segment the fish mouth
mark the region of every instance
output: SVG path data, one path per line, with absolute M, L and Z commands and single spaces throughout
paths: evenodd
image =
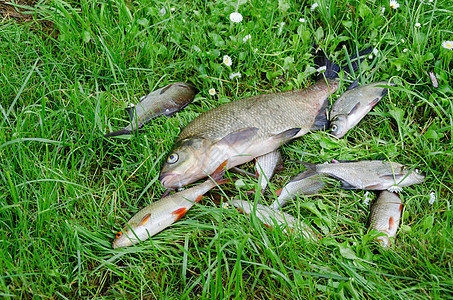
M 160 175 L 159 179 L 161 183 L 164 187 L 168 189 L 173 188 L 178 188 L 182 187 L 182 183 L 179 179 L 179 175 L 172 173 L 165 173 Z

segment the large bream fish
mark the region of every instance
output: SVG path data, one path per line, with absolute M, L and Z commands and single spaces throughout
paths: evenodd
M 326 110 L 328 106 L 328 97 L 338 89 L 340 80 L 338 78 L 339 67 L 328 62 L 324 77 L 308 88 L 277 93 L 253 96 L 224 104 L 201 114 L 184 128 L 177 139 L 173 150 L 164 164 L 160 178 L 162 185 L 167 188 L 178 188 L 196 181 L 212 173 L 221 162 L 228 160 L 227 169 L 231 168 L 273 151 L 286 142 L 301 136 L 312 130 L 321 130 L 326 128 L 329 124 L 326 114 Z
M 198 90 L 188 83 L 180 82 L 176 82 L 159 89 L 141 98 L 138 104 L 131 108 L 125 108 L 130 117 L 130 125 L 122 129 L 104 135 L 104 137 L 110 137 L 134 133 L 139 129 L 147 122 L 152 119 L 163 115 L 170 116 L 179 111 L 193 101 L 194 98 Z

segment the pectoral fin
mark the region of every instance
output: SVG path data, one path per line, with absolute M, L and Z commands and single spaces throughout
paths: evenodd
M 180 207 L 182 208 L 177 209 L 171 213 L 176 216 L 175 222 L 179 220 L 179 219 L 183 217 L 188 210 L 188 208 L 184 207 Z
M 149 219 L 151 215 L 149 214 L 150 213 L 146 214 L 138 224 L 137 226 L 141 226 L 146 223 Z
M 232 146 L 243 143 L 245 141 L 252 139 L 257 133 L 259 129 L 256 127 L 248 127 L 230 133 L 217 142 L 218 145 L 222 145 Z
M 285 131 L 275 135 L 271 138 L 273 140 L 271 141 L 276 141 L 277 143 L 282 144 L 287 142 L 297 135 L 300 132 L 301 128 L 292 128 Z
M 349 113 L 349 115 L 353 115 L 360 107 L 360 102 L 358 102 L 351 110 Z

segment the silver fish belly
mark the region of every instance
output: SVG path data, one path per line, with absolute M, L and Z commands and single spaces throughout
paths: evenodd
M 403 205 L 398 195 L 394 193 L 386 191 L 382 191 L 376 201 L 371 205 L 370 221 L 369 221 L 371 229 L 375 229 L 385 234 L 386 235 L 377 237 L 380 242 L 382 246 L 387 247 L 390 245 L 390 238 L 396 237 L 397 230 L 400 222 Z

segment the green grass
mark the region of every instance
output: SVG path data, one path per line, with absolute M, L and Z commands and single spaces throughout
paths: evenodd
M 453 40 L 451 0 L 400 2 L 400 9 L 390 9 L 387 1 L 319 1 L 320 5 L 313 13 L 310 9 L 312 2 L 282 1 L 67 1 L 39 1 L 33 6 L 15 6 L 30 18 L 25 20 L 2 18 L 0 29 L 0 157 L 2 164 L 0 175 L 0 295 L 4 297 L 33 298 L 134 298 L 161 299 L 192 298 L 295 299 L 318 298 L 361 299 L 365 298 L 438 299 L 453 298 L 452 175 L 453 51 L 441 47 L 442 41 Z M 364 191 L 345 191 L 335 187 L 317 195 L 291 201 L 284 210 L 312 224 L 324 238 L 314 243 L 264 227 L 260 221 L 214 204 L 215 194 L 246 198 L 245 190 L 226 184 L 222 192 L 216 189 L 171 227 L 147 241 L 125 249 L 110 249 L 115 232 L 140 209 L 160 197 L 164 191 L 157 179 L 163 162 L 180 130 L 199 114 L 223 103 L 258 94 L 306 87 L 314 82 L 315 70 L 311 53 L 313 42 L 318 43 L 336 63 L 368 46 L 379 49 L 378 55 L 366 60 L 351 79 L 364 83 L 392 78 L 405 84 L 393 89 L 357 127 L 339 141 L 323 131 L 309 134 L 284 147 L 285 170 L 276 175 L 263 201 L 270 204 L 274 199 L 272 193 L 304 168 L 288 161 L 295 158 L 317 163 L 333 159 L 388 159 L 424 170 L 428 175 L 425 183 L 405 189 L 400 195 L 405 205 L 396 245 L 387 250 L 380 248 L 366 224 L 370 208 L 364 204 Z M 191 80 L 201 90 L 194 102 L 173 117 L 152 120 L 139 135 L 127 139 L 100 139 L 103 134 L 127 125 L 123 108 L 153 90 L 172 82 Z M 229 22 L 229 13 L 238 10 L 245 18 L 238 24 Z M 428 72 L 437 74 L 439 88 L 432 87 Z M 230 55 L 234 64 L 227 68 L 222 62 L 223 55 Z M 438 198 L 433 205 L 427 204 L 431 190 Z M 250 188 L 256 185 L 256 179 L 242 178 Z M 228 79 L 231 72 L 242 72 L 242 78 Z M 209 88 L 216 88 L 216 96 L 209 96 Z M 244 44 L 243 39 L 248 33 L 253 37 Z M 260 195 L 250 195 L 249 200 L 259 199 Z

